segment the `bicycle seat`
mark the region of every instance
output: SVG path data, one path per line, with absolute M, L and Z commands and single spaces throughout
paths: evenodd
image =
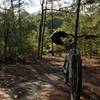
M 52 41 L 53 42 L 56 44 L 61 45 L 63 45 L 63 43 L 61 39 L 62 38 L 68 37 L 67 36 L 67 34 L 63 31 L 57 31 L 55 32 L 51 35 Z

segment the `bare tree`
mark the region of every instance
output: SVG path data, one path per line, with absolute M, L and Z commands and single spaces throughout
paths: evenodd
M 7 11 L 5 6 L 4 17 L 4 24 L 3 22 L 4 26 L 4 44 L 5 42 L 4 47 L 4 54 L 5 60 L 7 63 L 8 57 L 8 52 L 7 47 L 9 36 L 9 26 L 8 17 L 6 17 L 7 15 Z
M 41 56 L 40 56 L 42 60 L 43 48 L 44 44 L 42 43 L 44 43 L 44 39 L 45 27 L 46 18 L 47 6 L 47 2 L 46 0 L 45 9 L 43 10 L 44 12 L 43 25 L 42 35 L 42 39 L 41 43 L 42 41 L 41 46 Z
M 51 32 L 53 33 L 53 0 L 51 2 L 51 10 L 52 22 L 52 28 Z M 54 56 L 54 51 L 53 42 L 51 40 L 52 48 L 52 56 Z
M 75 32 L 75 36 L 79 35 L 78 34 L 79 24 L 79 18 L 80 8 L 81 0 L 78 0 L 77 3 L 77 7 L 78 5 L 77 9 L 76 13 L 77 11 L 76 19 Z M 77 44 L 77 38 L 75 38 L 75 44 Z
M 19 20 L 18 18 L 19 26 L 19 35 L 20 33 L 19 37 L 20 35 L 19 40 L 20 38 L 19 43 L 19 48 L 20 50 L 19 50 L 21 54 L 21 44 L 22 42 L 21 43 L 22 33 L 22 29 L 21 25 L 22 27 L 21 23 L 22 25 L 21 20 L 21 0 L 18 0 L 18 10 Z
M 44 0 L 41 1 L 41 0 L 40 1 L 41 5 L 41 17 L 39 29 L 38 42 L 38 51 L 37 58 L 40 59 L 41 57 L 40 58 L 41 54 L 41 44 L 42 36 L 43 24 L 44 10 L 43 12 L 44 8 Z

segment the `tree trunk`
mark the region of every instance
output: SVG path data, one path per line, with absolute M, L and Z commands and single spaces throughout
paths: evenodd
M 19 49 L 19 54 L 21 54 L 22 50 L 22 39 L 21 41 L 22 37 L 22 27 L 21 23 L 22 25 L 21 20 L 21 0 L 18 0 L 18 8 L 19 20 L 18 18 L 19 26 L 19 45 L 18 43 Z
M 5 34 L 5 39 L 4 52 L 5 57 L 5 61 L 6 63 L 8 59 L 7 46 L 8 41 L 9 35 L 8 37 L 9 31 L 10 30 L 6 29 Z
M 51 10 L 52 16 L 51 14 L 52 18 L 52 31 L 51 31 L 53 34 L 53 0 L 52 0 L 51 4 L 52 2 L 51 6 Z M 51 41 L 52 51 L 52 56 L 54 56 L 54 50 L 53 41 Z
M 77 7 L 78 5 L 77 10 L 76 20 L 75 31 L 75 37 L 76 35 L 75 41 L 76 46 L 77 44 L 77 38 L 79 27 L 79 19 L 80 7 L 81 0 L 77 0 Z
M 37 58 L 40 59 L 41 57 L 40 58 L 41 54 L 41 42 L 42 38 L 41 40 L 42 36 L 42 32 L 43 22 L 44 11 L 43 10 L 44 4 L 44 0 L 42 0 L 41 7 L 42 12 L 41 15 L 41 19 L 40 24 L 39 31 L 38 44 L 38 51 Z
M 14 34 L 14 26 L 16 25 L 14 24 L 14 5 L 13 5 L 13 0 L 10 1 L 11 2 L 11 9 L 10 9 L 10 13 L 11 15 L 10 15 L 11 17 L 10 17 L 10 20 L 11 22 L 10 22 L 10 34 L 12 35 L 12 34 Z M 10 54 L 9 56 L 12 58 L 12 55 L 13 55 L 12 49 L 13 50 L 13 47 L 14 45 L 12 46 L 13 43 L 12 43 L 13 41 L 12 40 L 14 40 L 12 39 L 13 37 L 10 38 L 10 42 L 9 43 L 11 43 L 11 44 L 10 44 L 11 46 L 9 46 L 9 54 Z M 11 42 L 12 41 L 12 42 Z
M 5 62 L 7 62 L 8 55 L 7 50 L 7 45 L 9 37 L 9 25 L 8 20 L 6 16 L 6 12 L 7 13 L 5 9 L 4 20 L 4 43 L 5 41 L 4 48 L 4 54 Z
M 42 41 L 41 46 L 41 56 L 40 56 L 42 60 L 43 50 L 44 43 L 43 45 L 44 39 L 45 27 L 46 18 L 46 14 L 47 4 L 47 0 L 46 3 L 45 10 L 43 10 L 44 12 L 44 16 L 43 20 L 44 18 L 43 23 L 43 28 L 42 35 L 42 39 L 41 43 Z

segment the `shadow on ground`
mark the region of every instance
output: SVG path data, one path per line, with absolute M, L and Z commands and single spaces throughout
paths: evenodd
M 45 100 L 56 100 L 55 98 L 60 98 L 58 99 L 57 100 L 61 100 L 62 97 L 64 99 L 62 100 L 66 100 L 66 96 L 68 98 L 66 94 L 69 94 L 66 92 L 68 92 L 66 88 L 64 83 L 63 76 L 62 68 L 57 64 L 53 64 L 47 61 L 44 60 L 40 61 L 35 64 L 18 63 L 8 64 L 2 64 L 0 65 L 1 69 L 0 72 L 0 87 L 6 91 L 9 90 L 8 92 L 12 99 L 19 100 L 44 100 L 44 98 L 48 98 Z M 44 89 L 46 88 L 47 90 L 44 91 Z M 44 94 L 42 93 L 44 92 Z M 46 87 L 47 86 L 49 87 Z
M 82 95 L 84 98 L 84 100 L 100 100 L 100 66 L 97 67 L 97 65 L 95 69 L 95 67 L 90 67 L 83 69 L 83 91 Z
M 6 96 L 7 97 L 6 100 L 70 100 L 69 97 L 69 88 L 64 82 L 64 76 L 62 71 L 62 67 L 64 60 L 64 58 L 56 57 L 52 57 L 54 58 L 47 57 L 49 58 L 45 58 L 41 61 L 38 61 L 38 62 L 34 64 L 32 63 L 18 63 L 20 62 L 5 64 L 0 64 L 0 90 L 1 90 L 0 94 L 0 98 L 1 98 L 1 94 Z M 100 100 L 100 78 L 100 66 L 95 66 L 97 67 L 89 67 L 83 68 L 83 89 L 82 93 L 81 100 Z M 6 92 L 5 93 L 5 94 L 2 93 Z M 2 98 L 1 100 L 3 100 Z

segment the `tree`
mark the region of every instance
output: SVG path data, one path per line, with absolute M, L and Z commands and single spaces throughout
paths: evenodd
M 22 10 L 23 5 L 24 7 L 23 0 L 3 0 L 1 1 L 5 1 L 7 2 L 3 2 L 5 3 L 1 5 L 1 9 L 3 10 L 0 10 L 0 25 L 2 28 L 1 30 L 0 28 L 0 33 L 2 33 L 2 35 L 0 35 L 0 45 L 1 43 L 0 47 L 1 51 L 4 47 L 4 51 L 3 50 L 2 53 L 4 52 L 5 57 L 5 59 L 8 58 L 16 59 L 14 58 L 19 57 L 21 57 L 23 53 L 24 55 L 25 49 L 24 51 L 24 46 L 26 46 L 26 41 L 28 37 L 28 36 L 33 30 L 37 30 L 37 26 L 35 24 L 34 26 L 33 20 L 34 22 L 33 18 L 34 16 L 27 13 L 25 16 L 24 10 Z M 28 46 L 30 44 L 27 44 L 27 48 Z M 21 30 L 21 35 L 20 33 Z M 21 46 L 20 44 L 21 41 Z M 5 6 L 6 5 L 8 6 Z
M 45 9 L 43 9 L 44 15 L 44 16 L 43 20 L 44 18 L 43 23 L 43 28 L 42 33 L 41 46 L 41 56 L 40 57 L 42 58 L 43 51 L 44 43 L 44 39 L 45 27 L 46 18 L 47 8 L 47 2 L 46 0 Z
M 40 24 L 39 31 L 38 44 L 38 51 L 37 58 L 40 59 L 41 57 L 40 58 L 41 54 L 41 44 L 42 34 L 43 26 L 43 22 L 44 18 L 43 20 L 44 14 L 44 0 L 40 1 L 41 3 L 41 15 Z

